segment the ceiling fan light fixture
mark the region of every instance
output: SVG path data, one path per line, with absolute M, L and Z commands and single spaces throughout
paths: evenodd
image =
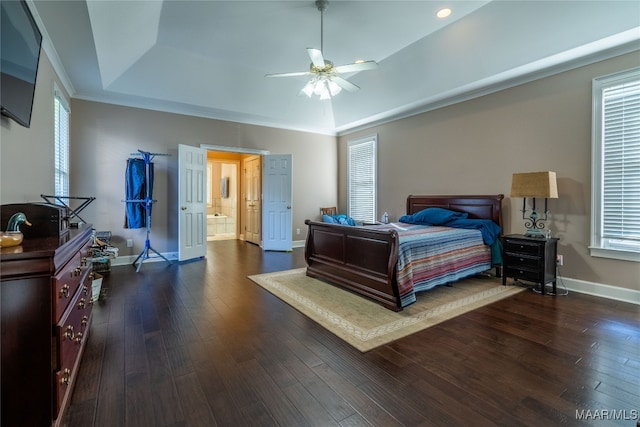
M 330 99 L 340 93 L 342 89 L 339 85 L 332 81 L 330 77 L 326 76 L 321 76 L 313 79 L 308 82 L 301 91 L 301 94 L 305 94 L 310 98 L 314 95 L 318 96 L 322 100 L 326 100 Z
M 330 100 L 331 98 L 331 96 L 328 89 L 325 85 L 321 85 L 322 89 L 320 92 L 319 97 L 320 100 Z
M 315 0 L 316 6 L 321 13 L 320 38 L 320 49 L 312 48 L 307 48 L 307 53 L 311 61 L 309 71 L 299 72 L 268 74 L 264 77 L 273 77 L 312 76 L 299 93 L 299 95 L 304 94 L 310 98 L 314 95 L 318 96 L 323 100 L 331 99 L 332 97 L 337 95 L 344 89 L 350 92 L 358 90 L 358 86 L 339 76 L 342 73 L 351 73 L 375 69 L 378 65 L 374 60 L 358 60 L 352 63 L 338 66 L 334 66 L 333 62 L 324 58 L 323 53 L 323 13 L 326 9 L 328 4 L 328 0 Z
M 310 99 L 314 92 L 314 81 L 312 80 L 310 80 L 304 87 L 300 92 L 306 95 L 307 95 Z
M 327 83 L 331 96 L 335 96 L 341 92 L 342 88 L 338 85 L 332 80 L 328 80 Z
M 320 96 L 321 99 L 327 99 L 329 93 L 328 89 L 325 84 L 324 80 L 317 80 L 314 84 L 314 94 Z

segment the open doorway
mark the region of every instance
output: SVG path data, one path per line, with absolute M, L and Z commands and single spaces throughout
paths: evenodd
M 208 173 L 209 177 L 206 181 L 207 203 L 207 240 L 238 239 L 261 246 L 266 250 L 291 250 L 292 209 L 291 192 L 291 155 L 273 155 L 264 150 L 246 149 L 202 144 L 201 148 L 207 149 Z M 263 211 L 263 202 L 267 204 L 267 208 Z
M 240 163 L 241 155 L 236 153 L 207 151 L 207 241 L 238 239 L 238 234 L 240 218 L 239 212 L 240 190 Z

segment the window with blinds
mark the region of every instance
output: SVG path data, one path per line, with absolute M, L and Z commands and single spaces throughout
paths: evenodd
M 69 109 L 61 96 L 56 93 L 54 97 L 54 191 L 56 196 L 69 196 Z
M 594 95 L 593 180 L 593 198 L 592 255 L 604 256 L 640 261 L 640 68 L 630 71 L 600 78 L 594 80 Z
M 348 157 L 347 162 L 347 181 L 348 215 L 357 221 L 372 223 L 376 221 L 377 199 L 376 186 L 377 188 L 377 136 L 367 138 L 348 142 L 347 153 Z

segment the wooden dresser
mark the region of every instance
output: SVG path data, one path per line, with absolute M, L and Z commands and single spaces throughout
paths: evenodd
M 91 323 L 91 285 L 92 275 L 88 252 L 91 246 L 91 225 L 84 225 L 77 229 L 72 229 L 60 236 L 41 238 L 26 238 L 20 246 L 0 248 L 1 358 L 1 425 L 5 427 L 20 426 L 56 426 L 61 424 L 64 411 L 69 403 Z

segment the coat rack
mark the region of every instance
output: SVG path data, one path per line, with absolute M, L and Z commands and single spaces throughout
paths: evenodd
M 152 204 L 158 201 L 150 197 L 152 175 L 150 171 L 150 166 L 154 157 L 159 156 L 169 156 L 169 154 L 154 153 L 138 150 L 138 153 L 131 153 L 132 156 L 140 156 L 143 158 L 145 166 L 145 197 L 142 199 L 133 199 L 123 200 L 123 202 L 130 203 L 142 203 L 145 211 L 146 236 L 145 245 L 143 249 L 136 259 L 133 261 L 132 265 L 136 267 L 136 272 L 139 272 L 143 262 L 151 258 L 150 252 L 154 253 L 158 256 L 152 258 L 161 258 L 167 262 L 172 263 L 168 259 L 153 248 L 150 243 L 151 221 L 151 212 Z

